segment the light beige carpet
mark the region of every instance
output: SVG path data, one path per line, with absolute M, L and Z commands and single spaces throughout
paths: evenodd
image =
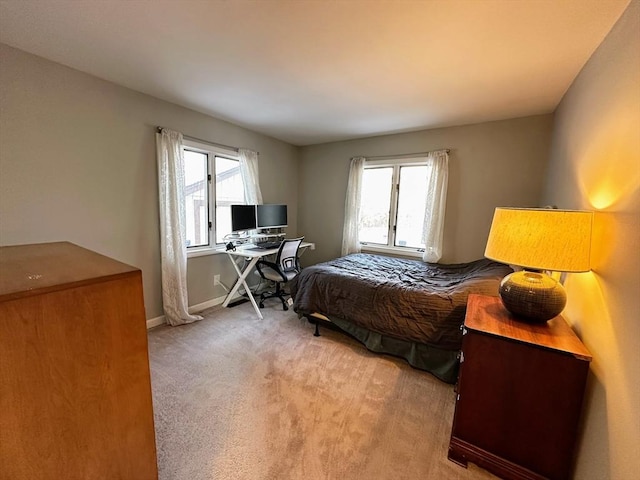
M 338 479 L 477 479 L 496 478 L 471 464 L 468 470 L 448 461 L 447 453 L 455 396 L 453 388 L 427 373 L 412 368 L 402 360 L 370 353 L 361 344 L 339 332 L 322 328 L 322 337 L 313 337 L 313 326 L 292 312 L 283 312 L 277 301 L 270 301 L 263 312 L 265 319 L 259 321 L 250 303 L 226 309 L 218 307 L 205 311 L 201 322 L 179 327 L 160 326 L 148 332 L 160 480 L 261 479 L 293 480 Z

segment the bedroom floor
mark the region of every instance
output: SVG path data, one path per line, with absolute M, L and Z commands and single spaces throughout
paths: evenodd
M 324 328 L 321 337 L 313 337 L 313 326 L 293 312 L 283 312 L 277 301 L 268 302 L 259 321 L 249 303 L 226 309 L 215 307 L 204 312 L 204 321 L 179 327 L 160 326 L 148 332 L 160 480 L 259 479 L 436 479 L 440 480 L 497 478 L 473 465 L 465 469 L 449 461 L 446 457 L 454 406 L 453 387 L 424 372 L 412 368 L 402 360 L 371 353 L 346 335 Z

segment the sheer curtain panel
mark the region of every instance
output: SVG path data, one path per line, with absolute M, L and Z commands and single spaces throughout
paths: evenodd
M 362 186 L 364 168 L 366 157 L 353 157 L 351 161 L 345 204 L 345 216 L 343 234 L 342 248 L 341 252 L 343 256 L 353 253 L 359 253 L 361 250 L 358 233 L 360 217 L 360 206 Z
M 245 199 L 246 204 L 250 205 L 263 203 L 261 191 L 259 183 L 258 156 L 257 152 L 249 149 L 240 148 L 238 151 L 239 157 L 240 169 L 244 185 Z
M 156 135 L 158 170 L 161 250 L 161 263 L 163 306 L 166 322 L 173 326 L 190 323 L 202 319 L 201 316 L 189 314 L 186 276 L 187 266 L 185 218 L 186 214 L 184 192 L 185 186 L 183 153 L 182 149 L 183 137 L 181 133 L 163 129 Z
M 448 179 L 448 153 L 445 151 L 437 151 L 430 153 L 427 157 L 431 167 L 426 186 L 426 205 L 423 235 L 425 246 L 425 250 L 423 256 L 423 261 L 433 263 L 438 262 L 442 256 L 445 210 Z

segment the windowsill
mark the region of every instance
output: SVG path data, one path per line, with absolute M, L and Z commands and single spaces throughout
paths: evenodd
M 422 258 L 424 252 L 413 249 L 399 247 L 377 246 L 369 245 L 365 245 L 361 244 L 361 251 L 365 253 L 378 253 L 398 256 L 416 258 Z
M 224 248 L 224 244 L 221 244 L 214 247 L 209 247 L 190 250 L 187 250 L 187 259 L 204 256 L 221 254 L 225 253 Z

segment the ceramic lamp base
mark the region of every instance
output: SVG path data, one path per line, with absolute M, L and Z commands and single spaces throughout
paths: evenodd
M 563 286 L 558 282 L 544 273 L 532 272 L 524 270 L 513 273 L 507 276 L 502 280 L 499 291 L 503 303 L 506 309 L 519 319 L 534 323 L 543 323 L 553 318 L 562 312 L 566 304 L 566 294 Z

